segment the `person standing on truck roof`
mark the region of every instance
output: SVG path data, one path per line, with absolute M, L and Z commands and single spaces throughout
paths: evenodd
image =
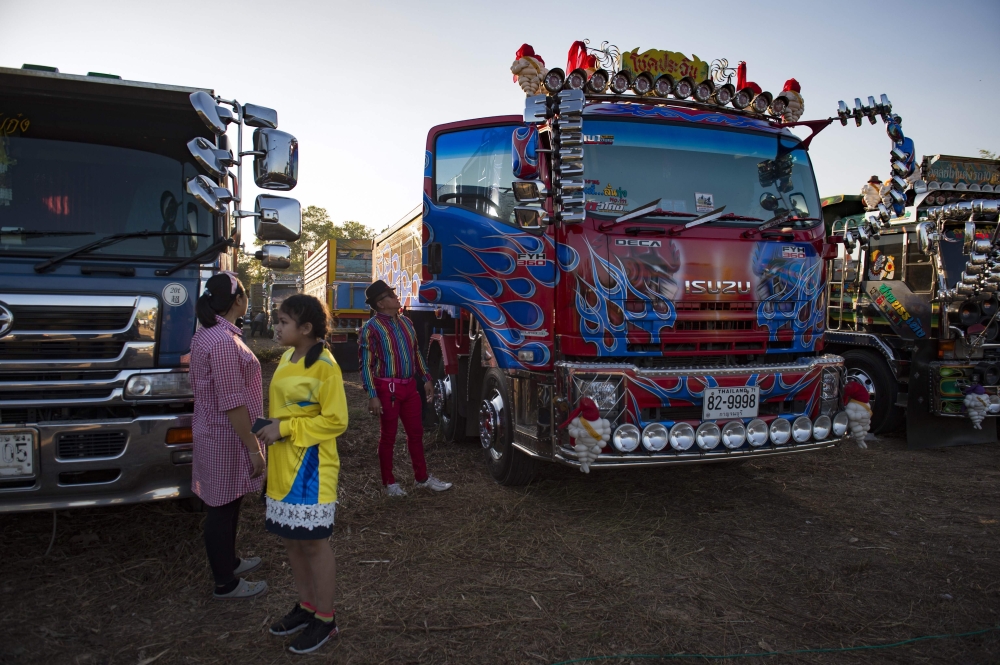
M 208 279 L 205 291 L 197 300 L 196 311 L 201 326 L 192 337 L 190 376 L 194 397 L 192 489 L 207 505 L 207 514 L 204 527 L 204 538 L 209 561 L 215 581 L 214 597 L 219 600 L 250 598 L 267 590 L 266 581 L 250 582 L 239 577 L 261 566 L 260 557 L 237 558 L 235 543 L 242 496 L 252 492 L 260 492 L 266 467 L 265 450 L 251 431 L 252 423 L 262 414 L 262 381 L 259 361 L 243 342 L 237 321 L 247 312 L 248 301 L 245 290 L 233 272 L 223 272 Z
M 340 464 L 336 440 L 348 427 L 348 411 L 341 370 L 323 341 L 328 333 L 329 315 L 323 303 L 312 295 L 296 294 L 283 300 L 274 323 L 275 341 L 291 348 L 284 353 L 270 383 L 269 394 L 270 422 L 258 431 L 258 437 L 269 447 L 265 530 L 281 538 L 289 556 L 298 599 L 288 614 L 270 627 L 271 634 L 285 636 L 303 632 L 288 648 L 294 653 L 310 653 L 338 634 L 334 606 L 336 562 L 328 540 L 333 531 Z
M 444 482 L 428 474 L 424 457 L 421 392 L 416 378 L 423 379 L 427 402 L 433 401 L 433 386 L 426 362 L 419 348 L 417 336 L 411 320 L 400 313 L 401 304 L 393 289 L 381 279 L 366 288 L 366 301 L 375 313 L 362 327 L 359 334 L 359 349 L 362 383 L 369 396 L 369 413 L 380 418 L 381 429 L 378 450 L 381 478 L 387 495 L 393 497 L 407 496 L 405 492 L 396 481 L 393 474 L 393 452 L 399 420 L 402 420 L 417 488 L 444 492 L 452 487 L 451 483 Z

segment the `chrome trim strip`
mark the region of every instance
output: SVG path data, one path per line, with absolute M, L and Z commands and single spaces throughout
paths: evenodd
M 65 370 L 74 369 L 114 369 L 119 367 L 132 368 L 152 368 L 154 358 L 155 342 L 126 342 L 118 356 L 114 358 L 103 359 L 35 360 L 0 360 L 0 369 L 12 370 L 21 369 L 35 370 L 40 369 Z
M 712 376 L 741 375 L 760 373 L 808 372 L 817 368 L 842 365 L 844 361 L 841 356 L 830 354 L 819 356 L 811 356 L 803 362 L 792 364 L 787 363 L 759 364 L 737 367 L 724 367 L 691 365 L 680 368 L 640 368 L 633 364 L 617 363 L 580 363 L 561 361 L 554 363 L 557 369 L 573 372 L 606 373 L 630 372 L 643 377 L 680 377 L 703 374 Z
M 24 306 L 73 307 L 108 307 L 135 308 L 140 297 L 134 296 L 113 295 L 101 296 L 85 294 L 44 294 L 22 293 L 0 293 L 0 300 L 9 305 Z
M 24 387 L 37 387 L 42 384 L 46 388 L 111 388 L 111 394 L 105 398 L 96 398 L 92 397 L 79 399 L 69 398 L 22 400 L 8 400 L 0 399 L 0 408 L 21 407 L 45 408 L 66 405 L 90 404 L 99 405 L 107 405 L 112 403 L 124 405 L 170 403 L 168 402 L 189 402 L 193 400 L 193 394 L 149 398 L 124 396 L 124 389 L 131 377 L 143 374 L 188 373 L 188 368 L 172 368 L 160 370 L 122 370 L 112 379 L 92 380 L 54 381 L 50 383 L 6 382 L 0 381 L 0 389 Z

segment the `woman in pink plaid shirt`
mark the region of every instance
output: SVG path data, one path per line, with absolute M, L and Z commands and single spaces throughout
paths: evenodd
M 244 288 L 233 273 L 223 272 L 208 279 L 205 292 L 197 300 L 196 310 L 201 326 L 192 338 L 190 377 L 194 395 L 192 489 L 207 505 L 204 536 L 209 561 L 215 581 L 214 598 L 219 599 L 238 599 L 254 597 L 267 590 L 267 582 L 249 582 L 240 576 L 261 566 L 260 557 L 238 558 L 235 543 L 241 500 L 246 493 L 260 492 L 266 467 L 265 450 L 251 431 L 252 423 L 262 415 L 262 385 L 259 361 L 243 342 L 237 320 L 246 313 L 248 301 Z

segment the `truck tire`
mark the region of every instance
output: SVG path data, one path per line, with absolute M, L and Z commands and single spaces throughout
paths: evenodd
M 537 461 L 513 446 L 513 428 L 512 411 L 513 405 L 506 375 L 499 368 L 490 368 L 485 375 L 482 385 L 482 399 L 479 410 L 480 441 L 483 447 L 485 460 L 490 474 L 499 484 L 507 486 L 518 486 L 527 484 L 534 476 L 537 470 Z
M 458 383 L 457 376 L 446 373 L 444 359 L 439 357 L 434 371 L 434 409 L 437 416 L 438 435 L 444 441 L 450 443 L 458 442 L 465 438 L 465 418 L 459 415 L 457 388 Z
M 905 415 L 902 408 L 896 406 L 898 391 L 898 385 L 891 371 L 883 358 L 876 353 L 866 350 L 853 349 L 843 353 L 846 369 L 846 378 L 858 380 L 868 391 L 870 399 L 869 405 L 872 409 L 872 417 L 870 431 L 875 434 L 881 434 L 899 430 L 903 425 Z

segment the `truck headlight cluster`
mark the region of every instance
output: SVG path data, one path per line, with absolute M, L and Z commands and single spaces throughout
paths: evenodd
M 124 392 L 126 397 L 135 398 L 161 398 L 193 395 L 188 372 L 170 372 L 164 373 L 138 374 L 131 377 L 126 384 Z

